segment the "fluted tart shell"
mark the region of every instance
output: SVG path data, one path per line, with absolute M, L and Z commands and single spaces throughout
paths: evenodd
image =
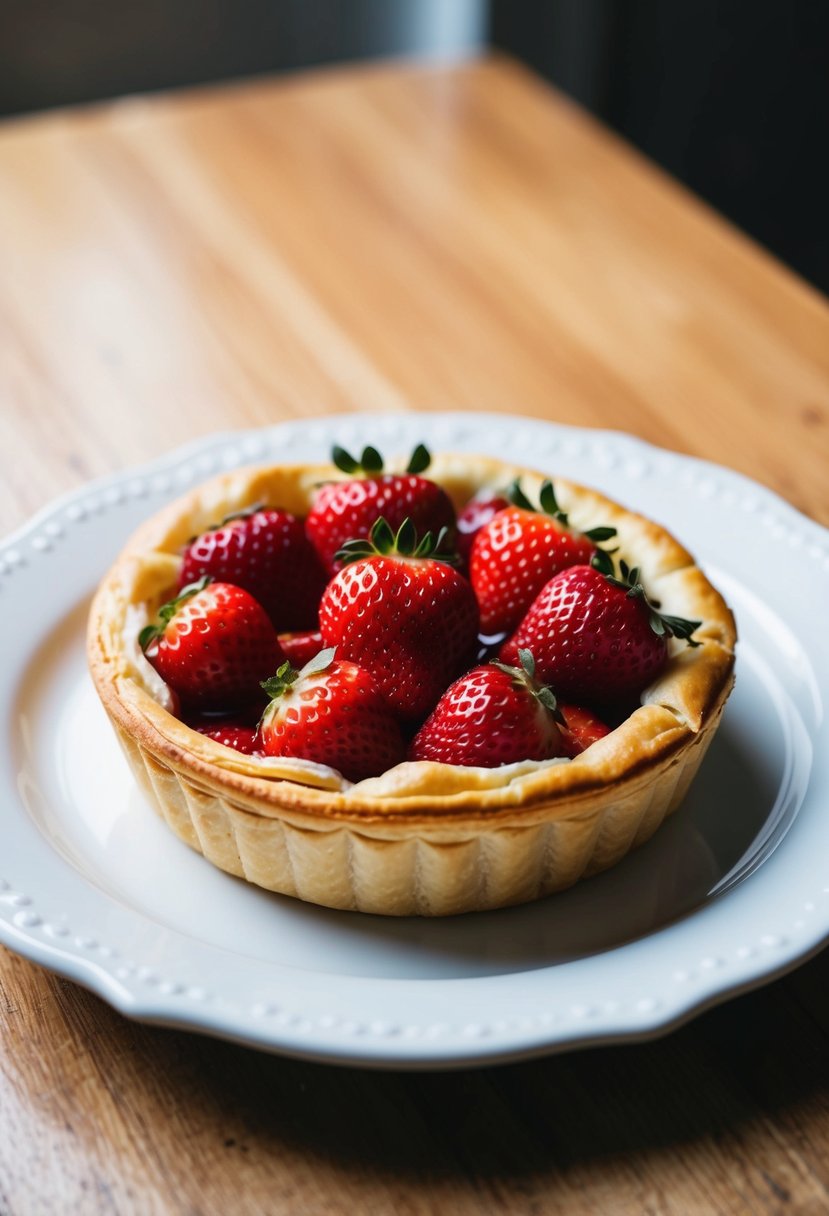
M 683 798 L 715 733 L 732 684 L 736 633 L 732 613 L 688 553 L 665 529 L 594 491 L 557 477 L 553 480 L 559 502 L 576 530 L 609 524 L 617 529 L 618 556 L 639 567 L 644 585 L 666 613 L 702 621 L 694 648 L 672 639 L 668 664 L 627 720 L 577 758 L 483 769 L 421 761 L 403 763 L 377 777 L 351 785 L 332 769 L 305 761 L 247 757 L 202 735 L 169 713 L 169 692 L 139 650 L 137 633 L 175 588 L 186 542 L 230 513 L 260 501 L 305 516 L 319 483 L 343 477 L 333 466 L 248 467 L 211 480 L 167 507 L 138 529 L 99 587 L 89 616 L 88 655 L 93 680 L 132 769 L 158 812 L 180 838 L 223 870 L 269 890 L 334 908 L 390 915 L 443 915 L 497 908 L 541 898 L 618 863 L 630 849 L 647 840 Z M 446 454 L 435 457 L 427 475 L 441 484 L 459 509 L 479 490 L 502 492 L 514 477 L 535 500 L 545 475 L 482 456 Z

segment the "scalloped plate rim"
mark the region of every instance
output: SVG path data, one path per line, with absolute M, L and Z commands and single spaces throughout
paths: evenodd
M 317 1032 L 313 1040 L 259 1022 L 259 1026 L 194 1007 L 182 1008 L 180 997 L 149 996 L 136 985 L 116 979 L 105 968 L 69 946 L 45 941 L 14 922 L 0 903 L 0 941 L 14 951 L 90 989 L 124 1015 L 140 1021 L 197 1031 L 304 1059 L 335 1063 L 408 1068 L 443 1068 L 502 1062 L 594 1045 L 648 1040 L 674 1030 L 709 1008 L 789 972 L 820 949 L 829 937 L 829 916 L 801 936 L 796 946 L 783 955 L 758 957 L 729 979 L 716 973 L 654 1016 L 642 1011 L 635 1025 L 611 1015 L 565 1033 L 555 1025 L 545 1032 L 513 1033 L 510 1045 L 477 1041 L 458 1045 L 457 1038 L 444 1045 L 366 1037 L 349 1042 Z M 755 496 L 814 538 L 826 544 L 829 532 L 767 487 L 711 461 L 672 451 L 620 431 L 561 424 L 538 418 L 483 412 L 411 413 L 347 413 L 295 419 L 261 428 L 222 431 L 203 436 L 145 463 L 89 481 L 53 499 L 16 530 L 0 540 L 0 557 L 25 543 L 81 499 L 112 489 L 133 478 L 149 478 L 173 469 L 226 444 L 241 444 L 252 437 L 272 437 L 288 429 L 307 427 L 367 426 L 383 421 L 410 425 L 415 418 L 427 433 L 436 422 L 469 424 L 476 418 L 513 426 L 525 424 L 553 431 L 562 439 L 580 438 L 656 457 L 669 456 L 682 466 L 692 466 Z M 255 456 L 227 467 L 257 462 Z M 399 981 L 371 979 L 371 983 L 393 984 Z

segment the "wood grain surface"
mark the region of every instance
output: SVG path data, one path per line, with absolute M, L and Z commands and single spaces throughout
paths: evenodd
M 769 485 L 818 520 L 829 524 L 829 310 L 824 300 L 585 116 L 509 61 L 439 68 L 408 65 L 341 71 L 116 104 L 10 122 L 0 128 L 0 531 L 9 531 L 57 493 L 211 431 L 352 409 L 498 410 L 615 429 L 731 466 Z M 0 949 L 0 1213 L 445 1213 L 823 1213 L 829 1210 L 829 965 L 824 954 L 762 991 L 735 1000 L 655 1044 L 600 1049 L 501 1068 L 442 1075 L 380 1074 L 296 1063 L 192 1035 L 131 1024 L 85 992 Z

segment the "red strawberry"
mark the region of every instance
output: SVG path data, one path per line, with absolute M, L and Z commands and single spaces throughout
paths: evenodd
M 340 551 L 342 559 L 351 561 L 330 581 L 320 604 L 320 628 L 326 645 L 339 647 L 339 653 L 369 670 L 399 716 L 416 721 L 427 714 L 448 684 L 473 659 L 477 644 L 478 608 L 469 583 L 438 555 L 443 537 L 434 542 L 428 532 L 418 544 L 413 524 L 405 520 L 395 535 L 384 518 L 377 521 L 368 540 L 351 542 Z
M 147 626 L 141 633 L 139 640 L 148 660 L 186 705 L 203 710 L 224 710 L 248 703 L 260 693 L 259 684 L 264 674 L 284 659 L 268 615 L 255 598 L 240 587 L 226 583 L 210 583 L 206 578 L 183 589 L 181 594 L 159 610 L 160 624 Z
M 409 758 L 465 766 L 496 767 L 525 760 L 543 760 L 564 755 L 564 745 L 555 717 L 556 703 L 551 691 L 534 680 L 535 667 L 531 653 L 522 649 L 519 669 L 496 662 L 474 668 L 458 680 L 446 691 L 410 745 Z
M 334 660 L 335 650 L 331 648 L 322 651 L 299 671 L 284 663 L 273 678 L 263 682 L 263 687 L 272 698 L 260 722 L 261 747 L 266 755 L 307 759 L 337 769 L 349 781 L 356 782 L 382 773 L 404 759 L 404 746 L 399 726 L 370 673 L 353 663 Z
M 565 754 L 572 758 L 580 754 L 595 742 L 609 734 L 611 728 L 589 709 L 581 706 L 559 702 L 558 706 L 561 716 L 559 723 Z
M 206 575 L 218 581 L 232 583 L 245 589 L 263 605 L 276 629 L 285 630 L 305 629 L 316 624 L 318 604 L 328 576 L 306 535 L 303 523 L 288 512 L 256 506 L 225 519 L 221 524 L 195 538 L 185 549 L 179 581 L 180 588 Z
M 283 633 L 278 635 L 278 641 L 285 656 L 295 668 L 301 668 L 323 648 L 322 637 L 320 631 L 308 631 L 304 632 Z
M 485 491 L 471 499 L 457 516 L 457 543 L 458 551 L 464 563 L 468 564 L 473 543 L 478 532 L 500 511 L 509 507 L 510 503 L 505 497 Z
M 540 677 L 552 684 L 558 695 L 580 702 L 605 704 L 639 695 L 663 668 L 667 660 L 667 638 L 674 635 L 695 644 L 690 636 L 701 623 L 663 615 L 646 597 L 637 569 L 631 570 L 621 562 L 621 579 L 606 575 L 592 566 L 580 565 L 569 568 L 551 579 L 538 595 L 512 638 L 500 650 L 501 661 L 510 663 L 520 647 L 533 650 Z
M 540 492 L 540 511 L 535 511 L 515 481 L 508 492 L 514 505 L 496 514 L 479 532 L 473 544 L 470 560 L 470 578 L 480 606 L 482 632 L 487 635 L 512 632 L 544 584 L 562 569 L 589 561 L 594 553 L 596 541 L 608 539 L 616 533 L 613 528 L 597 528 L 583 534 L 568 530 L 567 517 L 559 508 L 551 481 L 545 481 Z
M 231 720 L 213 721 L 205 720 L 199 723 L 194 723 L 192 727 L 200 733 L 213 740 L 244 754 L 250 755 L 256 752 L 258 744 L 258 734 L 256 729 Z
M 332 573 L 342 567 L 337 557 L 338 551 L 350 540 L 367 538 L 376 520 L 383 516 L 394 532 L 408 518 L 420 534 L 430 530 L 437 535 L 443 528 L 452 529 L 455 523 L 454 508 L 445 491 L 435 483 L 418 475 L 428 467 L 430 456 L 423 444 L 415 449 L 405 474 L 382 474 L 383 459 L 373 447 L 366 447 L 359 462 L 341 448 L 334 447 L 332 461 L 344 472 L 364 475 L 349 481 L 328 483 L 319 490 L 306 522 L 307 533 L 326 567 Z

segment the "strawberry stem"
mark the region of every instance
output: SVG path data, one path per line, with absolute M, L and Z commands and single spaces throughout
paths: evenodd
M 558 725 L 565 725 L 563 716 L 559 708 L 555 694 L 550 687 L 542 684 L 536 680 L 536 665 L 533 654 L 529 649 L 519 648 L 518 655 L 521 667 L 514 667 L 503 663 L 497 660 L 492 660 L 492 665 L 511 676 L 521 686 L 527 689 L 552 715 Z

